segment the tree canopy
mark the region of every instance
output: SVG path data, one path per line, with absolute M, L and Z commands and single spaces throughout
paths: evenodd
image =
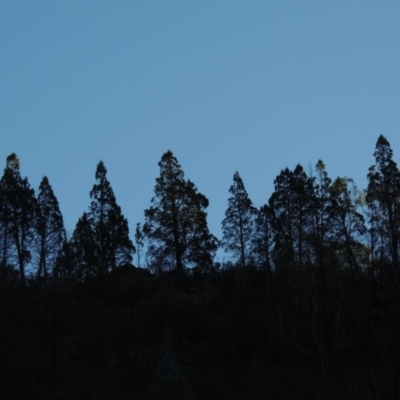
M 222 243 L 223 248 L 234 256 L 236 261 L 244 268 L 248 263 L 248 261 L 251 256 L 251 245 L 254 237 L 256 210 L 251 201 L 245 188 L 243 181 L 238 172 L 234 172 L 233 183 L 228 191 L 232 195 L 228 201 L 228 207 L 225 213 L 225 218 L 222 223 L 222 230 L 223 234 Z
M 184 173 L 174 154 L 169 149 L 162 157 L 159 163 L 160 171 L 154 190 L 155 195 L 151 201 L 151 207 L 145 210 L 145 223 L 143 229 L 148 241 L 148 254 L 151 264 L 157 269 L 171 269 L 182 270 L 186 267 L 194 266 L 205 267 L 210 266 L 217 247 L 217 240 L 208 230 L 205 210 L 208 206 L 208 199 L 200 193 L 192 182 L 184 178 Z
M 138 252 L 138 267 L 132 264 L 135 249 L 130 237 L 127 220 L 117 202 L 103 162 L 98 162 L 88 208 L 79 219 L 71 236 L 67 237 L 59 204 L 47 177 L 42 177 L 37 194 L 21 174 L 19 160 L 14 152 L 7 158 L 0 188 L 0 398 L 79 399 L 233 399 L 398 399 L 400 392 L 400 295 L 399 289 L 400 203 L 400 174 L 389 141 L 381 134 L 376 143 L 373 164 L 368 172 L 368 188 L 360 191 L 352 179 L 344 176 L 331 179 L 322 160 L 307 171 L 300 165 L 282 170 L 274 181 L 274 191 L 266 202 L 255 209 L 238 172 L 234 173 L 222 228 L 222 242 L 210 233 L 207 222 L 208 200 L 185 175 L 172 150 L 163 154 L 151 204 L 133 234 Z M 217 262 L 214 258 L 218 244 L 230 261 Z
M 105 277 L 109 272 L 114 270 L 119 267 L 132 263 L 132 255 L 136 250 L 129 236 L 128 222 L 122 214 L 121 209 L 118 205 L 112 188 L 107 178 L 107 169 L 101 160 L 97 166 L 95 175 L 96 181 L 90 193 L 91 202 L 88 213 L 85 212 L 78 222 L 71 240 L 74 249 L 78 256 L 77 258 L 81 260 L 79 270 L 85 271 L 85 275 L 94 275 Z

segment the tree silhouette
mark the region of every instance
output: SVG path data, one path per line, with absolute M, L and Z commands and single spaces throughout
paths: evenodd
M 312 229 L 309 237 L 310 245 L 313 256 L 312 256 L 314 264 L 318 266 L 319 272 L 321 293 L 325 297 L 326 285 L 327 265 L 329 261 L 330 245 L 332 241 L 332 228 L 331 199 L 331 181 L 326 170 L 325 165 L 322 160 L 318 160 L 315 169 L 315 176 L 311 176 L 313 187 L 310 196 L 312 196 L 310 209 Z
M 40 184 L 37 200 L 36 227 L 36 245 L 38 257 L 38 263 L 37 278 L 43 278 L 46 283 L 50 267 L 54 268 L 56 258 L 66 238 L 66 233 L 64 227 L 63 218 L 59 206 L 57 198 L 55 196 L 51 186 L 47 177 L 45 175 Z
M 375 227 L 375 232 L 381 231 L 385 237 L 383 251 L 380 256 L 386 257 L 393 266 L 395 273 L 394 277 L 396 283 L 399 270 L 399 248 L 400 220 L 400 173 L 396 163 L 393 161 L 393 152 L 387 139 L 382 135 L 380 135 L 376 144 L 374 155 L 376 161 L 374 165 L 369 168 L 368 179 L 369 181 L 366 200 L 371 213 L 371 222 Z M 376 225 L 380 225 L 379 229 Z
M 132 254 L 136 250 L 129 237 L 129 232 L 128 223 L 122 214 L 121 209 L 117 204 L 115 196 L 107 177 L 107 170 L 102 161 L 100 161 L 97 166 L 95 177 L 97 182 L 93 187 L 90 193 L 91 203 L 88 215 L 88 220 L 91 226 L 92 236 L 96 262 L 99 269 L 98 273 L 103 276 L 118 267 L 132 263 Z
M 169 149 L 162 157 L 159 163 L 160 175 L 156 180 L 155 195 L 151 200 L 152 206 L 145 210 L 145 216 L 144 233 L 149 242 L 148 255 L 156 269 L 171 269 L 182 270 L 186 267 L 193 266 L 205 267 L 211 265 L 213 256 L 217 247 L 217 239 L 209 233 L 205 210 L 208 206 L 208 199 L 200 193 L 192 182 L 184 179 L 184 174 L 179 163 Z
M 396 242 L 399 247 L 399 172 L 388 142 L 382 135 L 377 142 L 374 166 L 370 168 L 368 192 L 360 193 L 351 179 L 341 177 L 331 182 L 321 160 L 307 175 L 299 164 L 294 170 L 284 169 L 275 180 L 275 190 L 268 203 L 257 211 L 250 243 L 246 242 L 244 269 L 230 263 L 214 263 L 206 272 L 200 268 L 210 264 L 217 240 L 208 232 L 205 211 L 208 202 L 184 176 L 181 167 L 170 151 L 163 155 L 151 207 L 146 212 L 145 228 L 136 224 L 135 241 L 144 258 L 148 248 L 149 266 L 182 270 L 195 265 L 191 273 L 153 273 L 130 266 L 107 273 L 127 260 L 125 249 L 110 246 L 118 236 L 115 231 L 123 217 L 116 218 L 120 213 L 102 162 L 98 165 L 89 208 L 79 220 L 70 240 L 63 241 L 62 217 L 48 180 L 43 178 L 36 201 L 27 181 L 20 177 L 18 160 L 14 154 L 8 159 L 5 173 L 0 183 L 0 398 L 19 398 L 174 399 L 306 398 L 311 399 L 395 399 L 399 398 L 400 356 L 400 293 L 397 287 Z M 230 198 L 248 197 L 237 173 Z M 27 275 L 37 266 L 38 282 L 51 281 L 51 285 L 39 285 Z M 27 290 L 21 290 L 20 283 L 26 270 Z M 53 253 L 60 246 L 52 277 Z M 237 253 L 237 264 L 242 265 L 240 249 Z M 107 281 L 97 278 L 109 274 Z M 363 216 L 370 219 L 366 228 Z
M 14 257 L 19 269 L 21 284 L 25 287 L 25 268 L 31 259 L 32 244 L 34 237 L 36 202 L 34 191 L 30 186 L 27 178 L 22 178 L 20 174 L 20 165 L 19 160 L 15 153 L 13 153 L 7 157 L 5 170 L 0 182 L 1 210 L 1 222 L 4 236 L 3 241 L 3 265 L 6 266 Z
M 270 199 L 270 204 L 273 210 L 274 214 L 273 224 L 274 228 L 275 262 L 281 266 L 293 267 L 298 266 L 303 266 L 305 262 L 311 260 L 309 237 L 312 231 L 312 222 L 310 210 L 314 199 L 313 192 L 312 182 L 305 172 L 301 165 L 297 165 L 295 169 L 291 171 L 287 168 L 280 173 L 274 182 L 275 186 L 275 190 Z
M 235 260 L 242 268 L 246 268 L 251 251 L 251 247 L 255 225 L 256 210 L 251 201 L 245 188 L 243 181 L 238 172 L 234 172 L 233 183 L 228 191 L 232 194 L 228 201 L 228 207 L 225 213 L 225 218 L 222 223 L 222 227 L 223 237 L 221 243 L 223 248 L 234 256 Z
M 351 269 L 353 278 L 361 273 L 360 259 L 357 255 L 357 250 L 362 247 L 367 231 L 365 224 L 364 216 L 359 212 L 357 203 L 357 190 L 352 179 L 338 177 L 333 183 L 331 187 L 331 208 L 330 212 L 332 217 L 332 235 L 335 242 L 340 259 L 340 263 L 342 267 L 346 267 Z

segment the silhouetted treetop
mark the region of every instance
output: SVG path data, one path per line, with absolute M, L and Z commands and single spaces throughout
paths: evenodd
M 4 265 L 10 264 L 14 264 L 18 265 L 21 283 L 24 287 L 25 283 L 25 270 L 32 257 L 32 247 L 34 238 L 35 216 L 37 209 L 35 194 L 27 179 L 20 176 L 20 165 L 19 160 L 15 153 L 13 153 L 7 157 L 5 170 L 0 182 L 0 193 L 1 215 L 3 251 L 2 257 Z
M 46 283 L 49 272 L 53 272 L 57 256 L 66 238 L 66 234 L 62 215 L 60 210 L 58 201 L 49 182 L 48 178 L 44 176 L 40 184 L 37 200 L 36 226 L 36 248 L 38 256 L 38 263 L 37 278 L 43 278 Z
M 232 254 L 235 258 L 235 262 L 237 262 L 243 267 L 247 266 L 251 253 L 251 245 L 255 228 L 255 219 L 257 211 L 253 205 L 245 188 L 243 181 L 238 172 L 234 172 L 233 183 L 228 191 L 232 195 L 228 201 L 228 207 L 225 213 L 225 218 L 222 223 L 222 228 L 223 236 L 221 244 L 224 249 Z
M 185 180 L 183 171 L 172 151 L 168 150 L 162 157 L 159 163 L 160 173 L 154 189 L 155 195 L 151 201 L 151 207 L 145 210 L 145 222 L 143 230 L 148 242 L 148 254 L 151 263 L 155 269 L 172 269 L 181 270 L 185 267 L 194 266 L 209 266 L 212 262 L 213 255 L 217 247 L 217 239 L 209 233 L 207 223 L 205 210 L 208 206 L 208 199 L 202 194 L 198 192 L 194 184 L 189 180 Z

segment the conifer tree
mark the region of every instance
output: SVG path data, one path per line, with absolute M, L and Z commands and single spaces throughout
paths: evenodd
M 369 170 L 368 177 L 369 182 L 367 192 L 366 200 L 371 213 L 373 225 L 375 225 L 379 222 L 385 233 L 385 257 L 389 260 L 398 275 L 399 269 L 399 245 L 400 223 L 400 173 L 396 163 L 393 161 L 393 152 L 387 139 L 381 134 L 377 141 L 374 154 L 375 160 L 375 165 L 371 166 Z
M 59 204 L 47 177 L 45 175 L 40 184 L 37 200 L 36 227 L 36 245 L 38 257 L 38 269 L 37 274 L 38 278 L 43 278 L 46 282 L 49 271 L 49 268 L 53 269 L 57 255 L 61 248 L 63 243 L 66 239 L 66 233 L 64 227 L 63 218 L 59 208 Z
M 314 200 L 312 181 L 307 175 L 301 165 L 297 165 L 295 169 L 291 171 L 287 168 L 280 173 L 274 182 L 275 186 L 275 190 L 271 197 L 270 202 L 274 212 L 274 217 L 273 224 L 274 228 L 275 262 L 279 261 L 279 264 L 291 267 L 298 266 L 302 266 L 311 259 L 309 240 L 309 236 L 312 231 L 312 222 L 310 210 Z
M 217 247 L 217 239 L 209 233 L 205 210 L 208 206 L 208 199 L 202 194 L 198 192 L 194 184 L 189 180 L 184 180 L 184 174 L 178 161 L 169 149 L 162 157 L 159 163 L 160 171 L 160 176 L 156 179 L 155 194 L 151 201 L 151 207 L 145 210 L 145 216 L 144 233 L 148 241 L 148 256 L 156 269 L 174 269 L 180 271 L 189 266 L 198 266 L 205 267 L 211 265 L 213 256 Z
M 326 289 L 326 280 L 328 259 L 333 258 L 327 255 L 330 251 L 330 244 L 332 241 L 332 226 L 331 201 L 331 181 L 326 170 L 325 165 L 322 160 L 318 160 L 315 169 L 315 177 L 311 171 L 312 192 L 310 191 L 311 200 L 310 205 L 311 222 L 312 226 L 311 233 L 309 236 L 310 248 L 314 264 L 318 266 L 321 293 L 324 298 Z
M 365 221 L 363 216 L 358 209 L 357 200 L 358 192 L 352 179 L 339 177 L 333 183 L 331 187 L 331 207 L 330 211 L 332 219 L 332 238 L 337 249 L 337 253 L 341 256 L 340 261 L 341 265 L 347 266 L 351 269 L 353 277 L 360 273 L 360 262 L 357 256 L 357 249 L 360 249 L 364 241 L 367 230 L 365 226 Z
M 225 213 L 225 218 L 222 223 L 222 229 L 223 235 L 222 242 L 222 246 L 226 251 L 231 253 L 242 268 L 247 266 L 251 250 L 251 244 L 254 233 L 254 225 L 256 214 L 256 210 L 251 201 L 245 188 L 243 181 L 238 172 L 234 172 L 233 183 L 228 191 L 232 194 L 228 201 L 228 207 Z
M 90 193 L 91 203 L 88 215 L 88 220 L 92 230 L 93 235 L 95 256 L 99 270 L 99 274 L 103 276 L 118 267 L 132 263 L 132 255 L 136 250 L 129 237 L 129 232 L 128 223 L 122 214 L 120 206 L 118 205 L 112 188 L 107 178 L 107 170 L 102 161 L 100 161 L 97 166 L 95 177 L 96 182 Z
M 5 170 L 0 182 L 0 186 L 1 222 L 3 234 L 3 265 L 7 266 L 11 261 L 15 261 L 19 269 L 21 284 L 25 286 L 25 267 L 30 262 L 35 223 L 36 201 L 34 191 L 30 186 L 27 178 L 22 178 L 20 174 L 20 165 L 19 160 L 15 153 L 13 153 L 7 157 Z
M 369 212 L 369 218 L 371 246 L 371 264 L 370 273 L 372 293 L 372 298 L 375 299 L 379 288 L 388 285 L 393 290 L 397 303 L 397 317 L 400 325 L 400 300 L 398 292 L 398 283 L 400 268 L 399 251 L 400 237 L 400 172 L 395 161 L 393 159 L 393 153 L 389 141 L 381 134 L 377 141 L 374 154 L 375 160 L 375 164 L 369 168 L 366 200 Z
M 135 251 L 133 244 L 129 237 L 129 232 L 128 223 L 122 214 L 121 209 L 118 205 L 112 188 L 107 178 L 107 171 L 102 160 L 97 165 L 95 176 L 96 182 L 90 192 L 91 203 L 88 212 L 83 214 L 77 224 L 70 241 L 69 248 L 66 252 L 69 256 L 63 260 L 60 258 L 60 264 L 71 265 L 71 252 L 74 256 L 73 259 L 75 264 L 74 273 L 80 281 L 92 276 L 97 276 L 104 277 L 111 271 L 117 268 L 132 263 L 132 255 Z

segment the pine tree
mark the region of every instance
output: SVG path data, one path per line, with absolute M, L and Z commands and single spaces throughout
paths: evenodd
M 400 233 L 400 172 L 395 161 L 393 159 L 393 152 L 387 139 L 383 135 L 379 135 L 374 154 L 376 164 L 370 167 L 368 175 L 369 182 L 367 192 L 366 200 L 370 210 L 372 231 L 373 236 L 378 232 L 382 233 L 382 252 L 380 256 L 379 264 L 381 264 L 381 275 L 385 278 L 381 285 L 387 282 L 389 287 L 396 302 L 395 310 L 396 314 L 398 332 L 396 333 L 398 338 L 400 334 L 400 306 L 399 283 L 400 264 L 399 255 Z M 400 365 L 397 361 L 395 370 L 396 378 L 396 386 L 395 397 L 398 397 L 398 384 L 400 373 Z M 397 340 L 396 349 L 396 358 L 399 359 L 400 344 Z M 373 255 L 373 264 L 376 263 L 374 253 Z M 374 299 L 374 292 L 371 297 Z M 373 237 L 373 242 L 377 239 Z M 390 270 L 391 274 L 386 272 Z
M 274 229 L 275 263 L 289 267 L 302 266 L 311 259 L 309 238 L 312 231 L 312 219 L 310 211 L 314 200 L 312 181 L 307 175 L 301 165 L 297 165 L 295 169 L 291 171 L 287 168 L 280 173 L 274 182 L 275 186 L 275 190 L 270 199 L 270 204 L 274 213 L 273 225 Z
M 325 297 L 326 287 L 327 263 L 331 257 L 328 256 L 332 233 L 332 225 L 333 223 L 331 211 L 331 181 L 326 170 L 325 165 L 322 160 L 318 160 L 315 169 L 315 176 L 311 175 L 312 189 L 310 193 L 312 197 L 310 204 L 310 209 L 312 229 L 309 239 L 311 252 L 313 253 L 312 257 L 315 265 L 319 268 L 320 285 L 322 297 Z
M 80 281 L 92 276 L 104 277 L 110 272 L 117 268 L 131 263 L 135 249 L 129 237 L 128 223 L 122 214 L 121 209 L 118 205 L 112 188 L 107 178 L 107 171 L 102 160 L 97 165 L 95 176 L 96 182 L 90 192 L 91 203 L 88 212 L 84 213 L 78 221 L 68 246 L 65 250 L 65 257 L 61 257 L 59 261 L 59 267 L 65 266 L 71 270 L 71 263 L 75 264 L 73 268 L 73 275 Z
M 184 174 L 179 163 L 171 151 L 167 151 L 162 157 L 159 163 L 160 175 L 156 180 L 155 195 L 151 200 L 152 206 L 145 210 L 144 234 L 148 240 L 148 255 L 154 267 L 159 270 L 166 268 L 180 271 L 189 266 L 199 266 L 203 267 L 210 266 L 217 247 L 217 239 L 209 233 L 205 210 L 208 206 L 208 199 L 200 193 L 192 182 L 184 179 Z
M 369 168 L 368 178 L 369 182 L 366 196 L 366 200 L 369 211 L 369 218 L 371 245 L 371 277 L 373 292 L 371 297 L 376 298 L 376 294 L 378 290 L 378 286 L 388 285 L 394 292 L 397 303 L 397 312 L 400 325 L 400 301 L 398 293 L 398 284 L 400 264 L 399 262 L 400 226 L 400 172 L 395 161 L 393 159 L 393 152 L 387 139 L 381 134 L 377 141 L 374 154 L 375 160 L 375 164 Z M 378 268 L 379 270 L 379 282 L 376 278 Z
M 36 245 L 38 257 L 38 269 L 37 274 L 38 278 L 43 278 L 46 283 L 50 268 L 53 271 L 57 255 L 66 239 L 66 233 L 64 227 L 63 218 L 59 206 L 57 198 L 55 196 L 51 186 L 47 177 L 45 176 L 40 183 L 37 201 L 38 206 L 36 216 Z
M 91 203 L 88 218 L 93 234 L 95 256 L 98 266 L 100 275 L 104 276 L 109 272 L 118 267 L 123 266 L 132 262 L 132 254 L 136 250 L 129 237 L 129 232 L 128 223 L 122 214 L 120 206 L 118 206 L 113 190 L 107 178 L 107 170 L 102 161 L 100 161 L 97 166 L 95 177 L 97 182 L 93 187 L 90 193 Z
M 223 235 L 222 242 L 222 246 L 226 251 L 231 253 L 242 268 L 247 266 L 251 250 L 251 245 L 254 233 L 254 225 L 256 214 L 256 210 L 251 201 L 245 188 L 243 181 L 238 172 L 234 172 L 233 183 L 228 191 L 232 194 L 228 201 L 228 207 L 225 213 L 225 218 L 222 223 L 222 229 Z
M 361 248 L 367 231 L 363 215 L 358 210 L 359 206 L 357 203 L 359 195 L 352 179 L 338 177 L 333 183 L 330 190 L 331 206 L 330 211 L 332 219 L 332 237 L 340 257 L 340 264 L 344 266 L 348 266 L 352 272 L 353 280 L 360 272 L 360 261 L 357 255 L 357 250 Z
M 397 274 L 399 270 L 399 244 L 400 222 L 400 172 L 396 164 L 393 159 L 393 152 L 387 139 L 382 135 L 380 135 L 376 144 L 374 155 L 376 161 L 374 165 L 370 167 L 368 175 L 369 182 L 366 199 L 374 224 L 380 223 L 386 236 L 385 251 L 387 258 L 393 266 Z
M 31 253 L 34 236 L 35 214 L 37 207 L 34 191 L 30 186 L 27 178 L 22 178 L 20 174 L 20 165 L 19 160 L 15 153 L 13 153 L 7 157 L 5 170 L 0 182 L 0 186 L 1 222 L 3 234 L 2 245 L 3 249 L 2 260 L 3 266 L 6 266 L 14 260 L 18 266 L 21 284 L 25 287 L 25 268 L 31 260 Z

